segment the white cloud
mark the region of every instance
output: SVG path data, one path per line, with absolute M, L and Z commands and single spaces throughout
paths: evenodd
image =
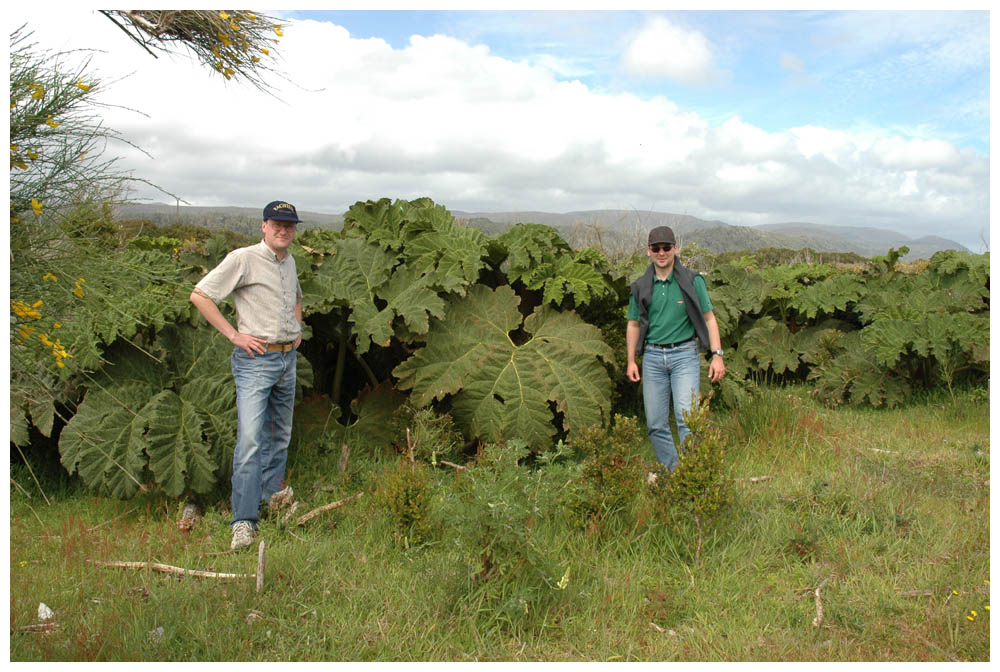
M 634 39 L 625 53 L 624 62 L 627 70 L 636 75 L 665 77 L 686 84 L 705 85 L 718 78 L 710 45 L 704 35 L 696 31 L 689 31 L 674 25 L 662 17 L 654 17 Z
M 974 246 L 989 217 L 989 159 L 938 138 L 909 138 L 880 129 L 851 130 L 804 126 L 771 133 L 735 117 L 717 126 L 663 98 L 643 99 L 627 93 L 600 94 L 577 82 L 558 81 L 550 68 L 499 58 L 486 48 L 443 36 L 414 37 L 404 49 L 395 49 L 380 39 L 354 39 L 343 28 L 318 22 L 288 22 L 280 49 L 291 82 L 275 82 L 274 96 L 219 80 L 183 58 L 149 58 L 104 19 L 72 17 L 67 29 L 88 44 L 110 50 L 93 62 L 111 76 L 131 67 L 137 74 L 109 88 L 105 101 L 143 110 L 149 118 L 119 108 L 107 111 L 108 124 L 154 155 L 154 160 L 123 147 L 125 165 L 194 205 L 258 205 L 278 197 L 292 201 L 300 210 L 339 213 L 358 200 L 428 196 L 452 209 L 472 211 L 525 210 L 567 211 L 608 208 L 680 212 L 742 225 L 782 220 L 893 228 L 920 235 L 942 233 Z M 689 60 L 687 72 L 708 72 L 711 58 L 705 45 L 701 66 Z M 54 21 L 37 24 L 51 35 Z

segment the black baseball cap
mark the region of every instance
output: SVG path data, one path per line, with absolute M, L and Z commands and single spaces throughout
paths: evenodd
M 284 201 L 274 201 L 265 206 L 263 213 L 263 221 L 272 220 L 298 223 L 302 221 L 298 218 L 296 210 L 294 206 Z
M 648 241 L 648 245 L 652 245 L 660 243 L 670 243 L 676 245 L 674 233 L 670 227 L 664 226 L 660 226 L 652 229 L 649 234 Z

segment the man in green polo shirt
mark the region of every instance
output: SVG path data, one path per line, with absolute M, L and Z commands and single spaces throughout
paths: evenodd
M 685 267 L 677 257 L 678 249 L 673 231 L 662 225 L 649 233 L 647 254 L 652 261 L 644 274 L 631 285 L 626 336 L 627 350 L 627 376 L 633 383 L 641 380 L 648 433 L 658 460 L 672 470 L 678 462 L 677 445 L 682 444 L 689 431 L 682 415 L 697 402 L 700 390 L 699 350 L 707 348 L 713 352 L 708 374 L 711 382 L 718 382 L 726 374 L 718 327 L 704 278 Z M 678 439 L 675 443 L 669 424 L 671 406 L 677 423 Z M 635 358 L 642 353 L 642 375 Z

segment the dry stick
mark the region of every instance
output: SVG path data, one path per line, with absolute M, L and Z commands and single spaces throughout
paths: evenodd
M 410 430 L 407 426 L 406 432 L 407 442 L 411 464 L 414 463 L 414 446 L 411 440 Z
M 302 525 L 320 514 L 340 507 L 352 501 L 360 498 L 364 492 L 360 492 L 350 497 L 319 507 L 298 518 L 297 523 L 298 525 Z
M 20 446 L 15 444 L 19 453 L 21 456 L 22 460 L 27 468 L 39 491 L 42 495 L 47 505 L 51 505 L 51 503 L 42 489 L 29 463 L 21 450 Z
M 350 452 L 350 448 L 348 444 L 344 443 L 341 449 L 341 456 L 338 465 L 340 472 L 342 473 L 346 472 L 348 464 L 348 460 Z
M 10 481 L 16 488 L 22 494 L 28 499 L 31 498 L 30 494 L 21 486 L 16 481 L 13 477 L 10 477 Z
M 741 481 L 746 481 L 752 483 L 762 482 L 770 479 L 770 475 L 766 475 L 762 476 L 745 478 L 741 478 L 733 479 L 738 482 Z
M 191 570 L 158 563 L 121 561 L 111 561 L 107 562 L 91 561 L 95 564 L 105 567 L 113 567 L 139 569 L 145 568 L 170 574 L 185 576 L 192 576 L 204 578 L 237 579 L 235 578 L 251 578 L 256 576 L 252 574 L 242 574 L 222 573 L 197 570 Z
M 258 553 L 258 563 L 256 577 L 256 592 L 260 592 L 263 587 L 265 567 L 265 540 L 260 541 Z
M 439 460 L 439 464 L 451 467 L 459 471 L 464 471 L 467 467 L 460 465 L 450 462 L 442 460 Z
M 43 623 L 31 624 L 23 626 L 19 626 L 17 629 L 18 632 L 51 632 L 62 626 L 57 622 L 51 622 L 49 623 Z
M 823 580 L 819 586 L 815 590 L 815 598 L 817 615 L 812 622 L 813 627 L 819 628 L 823 621 L 823 608 L 820 596 L 820 592 L 829 579 L 829 577 Z
M 139 507 L 133 507 L 133 508 L 100 524 L 99 524 L 87 529 L 86 532 L 91 532 L 103 526 L 107 525 L 113 521 L 126 515 L 136 510 Z

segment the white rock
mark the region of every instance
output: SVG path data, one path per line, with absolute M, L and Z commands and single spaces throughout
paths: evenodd
M 48 607 L 45 603 L 40 603 L 38 607 L 38 619 L 41 621 L 46 621 L 50 620 L 54 617 L 54 613 L 52 609 Z

